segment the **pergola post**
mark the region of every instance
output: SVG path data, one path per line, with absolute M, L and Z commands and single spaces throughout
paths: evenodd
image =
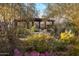
M 46 20 L 45 22 L 45 30 L 46 28 Z
M 14 25 L 16 29 L 17 23 L 17 22 L 18 21 L 14 20 Z
M 54 23 L 54 21 L 52 21 L 52 26 Z
M 34 26 L 34 21 L 32 21 L 32 26 Z
M 39 23 L 39 29 L 41 27 L 40 24 L 40 20 Z
M 27 22 L 27 29 L 29 29 L 29 22 Z

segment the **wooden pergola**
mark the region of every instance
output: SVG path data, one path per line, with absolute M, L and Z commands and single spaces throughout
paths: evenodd
M 15 26 L 17 26 L 17 23 L 20 22 L 24 22 L 28 25 L 26 25 L 28 30 L 29 28 L 29 23 L 33 24 L 31 25 L 34 26 L 34 22 L 37 22 L 39 26 L 38 27 L 40 30 L 41 26 L 41 22 L 44 22 L 45 28 L 44 26 L 45 30 L 47 27 L 47 23 L 45 22 L 50 22 L 48 23 L 52 22 L 52 26 L 54 24 L 54 20 L 51 20 L 47 19 L 49 20 L 44 20 L 41 18 L 32 18 L 34 19 L 29 21 L 29 22 L 26 20 L 14 20 Z

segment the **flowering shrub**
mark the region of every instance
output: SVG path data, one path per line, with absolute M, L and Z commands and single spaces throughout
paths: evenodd
M 51 44 L 49 43 L 53 41 L 53 40 L 52 36 L 51 36 L 47 34 L 39 33 L 41 34 L 37 34 L 31 35 L 26 38 L 28 40 L 24 40 L 19 43 L 17 43 L 16 47 L 21 50 L 23 51 L 27 51 L 30 50 L 30 51 L 34 50 L 38 52 L 44 52 L 50 49 L 50 46 L 52 48 Z
M 35 51 L 29 51 L 31 52 L 26 51 L 24 54 L 17 49 L 15 49 L 14 52 L 14 56 L 24 56 L 22 55 L 27 56 L 49 56 L 50 54 L 50 53 L 46 51 L 47 52 L 42 52 L 42 53 Z
M 39 41 L 40 40 L 29 40 L 23 41 L 27 44 L 23 47 L 28 47 L 23 49 L 25 49 L 24 53 L 25 52 L 24 56 L 25 55 L 34 55 L 38 56 L 38 55 L 42 56 L 46 54 L 48 55 L 53 55 L 53 53 L 51 54 L 49 53 L 51 52 L 55 51 L 53 52 L 59 51 L 66 51 L 66 46 L 69 44 L 58 40 L 54 40 L 50 39 L 52 40 L 46 40 L 48 41 L 43 40 Z M 34 53 L 36 54 L 33 54 Z
M 72 34 L 70 30 L 69 32 L 67 31 L 63 32 L 60 34 L 60 40 L 65 40 L 63 41 L 68 40 L 68 41 L 71 40 L 73 37 L 74 39 L 74 35 L 73 32 Z
M 57 55 L 55 56 L 64 55 L 79 55 L 79 41 L 74 41 L 75 44 L 68 43 L 67 41 L 55 40 L 51 40 L 53 39 L 49 40 L 46 41 L 44 40 L 38 41 L 40 40 L 29 40 L 23 41 L 27 44 L 23 47 L 28 47 L 23 49 L 26 49 L 22 52 L 21 50 L 22 48 L 19 50 L 15 49 L 14 52 L 15 54 L 13 55 L 17 56 L 15 55 L 20 56 L 22 55 L 27 56 L 48 56 Z
M 20 43 L 22 43 L 21 46 L 21 50 L 23 50 L 23 53 L 19 51 L 17 51 L 17 48 L 14 52 L 16 53 L 13 55 L 18 55 L 31 56 L 43 56 L 56 55 L 67 55 L 71 54 L 70 51 L 69 51 L 70 49 L 73 55 L 74 54 L 76 53 L 74 52 L 72 52 L 73 50 L 74 51 L 73 47 L 72 49 L 70 48 L 74 45 L 71 43 L 69 43 L 72 41 L 74 37 L 75 37 L 73 33 L 65 31 L 65 32 L 60 34 L 60 39 L 59 40 L 55 40 L 54 37 L 48 34 L 41 33 L 33 34 L 29 36 L 28 35 L 26 39 L 28 40 L 24 40 Z M 72 42 L 75 43 L 75 41 Z M 71 41 L 69 42 L 67 41 Z
M 38 34 L 34 34 L 30 36 L 27 37 L 28 40 L 48 40 L 53 38 L 54 37 L 47 34 L 39 33 Z
M 20 52 L 17 48 L 15 49 L 14 50 L 14 56 L 22 56 L 23 55 L 21 51 Z

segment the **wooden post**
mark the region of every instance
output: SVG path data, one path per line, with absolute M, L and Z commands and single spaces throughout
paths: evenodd
M 32 21 L 32 26 L 34 26 L 34 21 Z
M 40 24 L 40 20 L 39 23 L 39 29 L 41 27 Z
M 46 28 L 46 20 L 45 22 L 45 30 Z
M 29 22 L 27 22 L 27 29 L 29 29 Z
M 52 26 L 54 23 L 54 21 L 52 21 Z

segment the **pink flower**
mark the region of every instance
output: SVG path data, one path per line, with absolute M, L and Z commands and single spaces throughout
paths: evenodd
M 47 52 L 45 52 L 45 56 L 49 56 L 49 53 Z
M 31 54 L 31 56 L 39 56 L 41 54 L 39 52 L 33 51 L 29 54 Z
M 17 56 L 22 56 L 22 54 L 18 49 L 14 49 L 14 55 Z

